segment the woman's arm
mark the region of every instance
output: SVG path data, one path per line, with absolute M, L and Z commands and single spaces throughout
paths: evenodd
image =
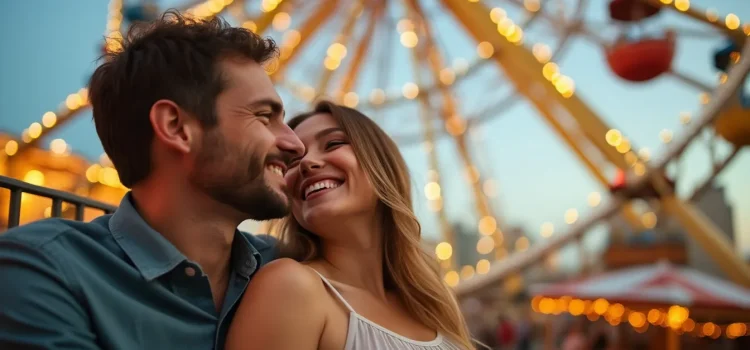
M 225 349 L 230 350 L 248 350 L 257 349 L 292 350 L 317 349 L 325 323 L 325 310 L 321 301 L 325 296 L 325 290 L 319 277 L 306 267 L 291 259 L 280 259 L 270 263 L 259 270 L 249 285 L 240 303 L 227 336 Z

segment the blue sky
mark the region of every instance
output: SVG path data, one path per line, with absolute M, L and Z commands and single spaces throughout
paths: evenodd
M 4 53 L 0 58 L 0 129 L 17 136 L 33 122 L 39 121 L 44 112 L 55 109 L 66 96 L 82 87 L 95 67 L 99 43 L 104 33 L 107 5 L 105 0 L 32 0 L 0 2 L 0 44 Z M 604 190 L 546 124 L 529 103 L 520 97 L 515 104 L 496 108 L 488 121 L 472 132 L 472 154 L 485 176 L 495 179 L 500 195 L 493 200 L 494 211 L 505 221 L 524 226 L 535 237 L 543 223 L 552 222 L 559 233 L 565 226 L 563 218 L 566 209 L 576 208 L 583 217 L 591 210 L 586 203 L 589 192 Z M 696 115 L 699 110 L 698 91 L 670 76 L 661 77 L 649 83 L 636 85 L 622 82 L 609 71 L 600 48 L 594 43 L 581 37 L 574 37 L 559 61 L 562 72 L 575 80 L 577 94 L 610 125 L 620 130 L 640 147 L 647 147 L 655 158 L 665 151 L 658 137 L 661 129 L 672 129 L 677 140 L 682 132 L 678 114 L 684 111 Z M 403 83 L 415 80 L 408 51 L 398 44 L 398 38 L 387 40 L 383 32 L 377 32 L 373 49 L 356 90 L 364 101 L 373 87 L 399 92 Z M 437 144 L 446 209 L 451 220 L 472 223 L 477 220 L 472 197 L 460 169 L 460 160 L 450 139 L 444 138 Z M 750 154 L 745 150 L 717 180 L 728 189 L 729 200 L 734 207 L 735 229 L 742 250 L 750 251 L 750 202 Z M 484 107 L 508 96 L 512 90 L 496 66 L 489 64 L 455 88 L 461 114 L 471 116 Z M 725 44 L 720 34 L 679 37 L 675 69 L 699 80 L 714 85 L 717 79 L 710 60 L 714 50 Z M 431 1 L 425 1 L 438 41 L 449 60 L 463 58 L 470 62 L 477 60 L 474 42 L 452 18 Z M 320 37 L 311 43 L 289 71 L 287 81 L 317 83 L 326 49 L 343 23 L 343 14 L 322 29 Z M 411 168 L 416 194 L 416 206 L 427 237 L 439 236 L 436 217 L 429 211 L 422 190 L 426 181 L 427 161 L 420 144 L 406 144 L 401 148 Z M 102 152 L 89 113 L 85 113 L 50 137 L 65 139 L 77 153 L 95 161 Z M 390 133 L 402 135 L 419 132 L 419 108 L 415 101 L 377 111 L 365 110 Z M 710 171 L 706 148 L 697 142 L 684 157 L 679 192 L 686 193 Z M 682 31 L 712 33 L 709 27 L 668 11 L 644 27 L 647 32 L 657 34 L 667 27 L 677 27 Z M 744 0 L 693 0 L 691 4 L 702 9 L 713 7 L 721 14 L 732 12 L 744 20 L 750 19 L 750 5 Z M 590 1 L 584 19 L 595 30 L 611 37 L 614 29 L 602 30 L 607 24 L 606 1 Z M 527 46 L 541 41 L 555 48 L 559 41 L 555 29 L 541 21 L 526 29 Z M 290 114 L 303 110 L 305 104 L 294 97 L 286 88 L 279 87 Z M 490 5 L 502 5 L 518 23 L 522 15 L 516 8 L 502 1 L 486 1 Z M 376 63 L 383 51 L 390 57 L 391 64 L 385 68 Z M 591 247 L 600 246 L 603 234 L 596 234 L 587 242 Z M 158 0 L 162 7 L 180 6 L 179 0 Z M 399 6 L 392 6 L 391 15 L 397 18 L 402 12 Z M 257 10 L 259 1 L 249 1 L 252 12 Z M 302 21 L 292 14 L 292 29 Z M 364 17 L 356 32 L 364 30 Z M 340 76 L 335 76 L 332 86 L 340 82 Z M 271 35 L 280 39 L 281 33 L 272 31 Z

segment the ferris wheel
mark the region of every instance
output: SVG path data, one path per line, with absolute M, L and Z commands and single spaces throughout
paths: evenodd
M 436 219 L 441 241 L 434 249 L 444 268 L 445 280 L 461 294 L 475 292 L 581 238 L 594 224 L 618 215 L 636 232 L 653 227 L 657 216 L 672 216 L 692 238 L 700 242 L 734 282 L 750 287 L 750 268 L 738 257 L 718 228 L 689 202 L 712 183 L 744 146 L 750 145 L 750 103 L 743 86 L 750 67 L 748 38 L 750 30 L 735 14 L 720 15 L 716 10 L 697 9 L 688 0 L 547 0 L 438 0 L 286 0 L 110 1 L 106 35 L 111 39 L 101 49 L 118 50 L 118 40 L 132 22 L 151 20 L 166 8 L 176 8 L 197 17 L 221 16 L 256 33 L 272 36 L 280 45 L 280 60 L 267 69 L 288 106 L 301 108 L 320 98 L 329 98 L 369 114 L 403 147 L 415 147 L 425 154 L 423 200 Z M 476 143 L 476 131 L 502 117 L 517 104 L 524 104 L 554 132 L 591 177 L 608 192 L 589 197 L 589 204 L 600 211 L 580 220 L 576 211 L 566 211 L 564 232 L 552 235 L 552 227 L 543 225 L 541 235 L 550 238 L 529 247 L 516 247 L 504 236 L 505 220 L 492 198 L 495 179 L 481 163 L 492 158 L 493 151 Z M 666 130 L 659 135 L 668 146 L 660 156 L 640 151 L 633 140 L 602 118 L 578 92 L 572 76 L 567 75 L 560 62 L 574 53 L 570 48 L 573 40 L 585 40 L 601 54 L 602 62 L 624 86 L 640 87 L 659 79 L 672 79 L 699 92 L 700 116 L 675 115 L 686 127 L 676 135 Z M 446 179 L 461 178 L 461 187 L 470 195 L 477 231 L 476 250 L 483 258 L 471 266 L 456 266 L 455 237 L 446 207 Z M 726 40 L 706 61 L 720 75 L 717 82 L 700 81 L 673 64 L 680 54 L 677 48 L 684 36 L 708 35 Z M 59 110 L 47 112 L 27 129 L 12 153 L 16 155 L 36 146 L 41 138 L 77 116 L 88 107 L 86 88 L 69 95 Z M 709 147 L 720 142 L 729 152 L 711 152 L 710 173 L 694 185 L 686 196 L 675 194 L 680 172 L 669 171 L 689 146 L 705 140 L 707 134 Z M 437 148 L 454 147 L 459 168 L 447 172 Z M 659 20 L 664 16 L 705 27 L 713 31 L 672 28 Z M 634 206 L 646 207 L 647 217 Z M 591 17 L 601 3 L 600 16 Z

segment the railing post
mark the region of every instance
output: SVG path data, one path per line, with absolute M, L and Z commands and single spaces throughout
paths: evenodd
M 7 225 L 9 229 L 19 226 L 22 207 L 22 198 L 23 194 L 38 196 L 51 199 L 52 203 L 50 210 L 51 217 L 62 217 L 63 211 L 63 203 L 67 203 L 75 207 L 75 220 L 80 221 L 84 221 L 85 208 L 92 208 L 103 211 L 106 214 L 112 214 L 118 207 L 109 204 L 76 195 L 71 193 L 34 185 L 12 178 L 0 175 L 0 188 L 4 188 L 10 190 L 10 197 L 8 213 Z
M 52 199 L 52 203 L 51 216 L 54 217 L 61 217 L 62 215 L 62 200 L 58 198 L 54 198 Z
M 84 217 L 84 215 L 85 205 L 81 204 L 76 204 L 75 207 L 75 220 L 79 221 L 83 221 Z
M 18 226 L 20 221 L 20 212 L 22 195 L 22 191 L 19 189 L 11 189 L 9 208 L 8 219 L 8 229 Z

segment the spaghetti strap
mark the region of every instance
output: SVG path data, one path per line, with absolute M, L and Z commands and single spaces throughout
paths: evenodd
M 311 268 L 316 274 L 318 274 L 326 286 L 330 288 L 331 290 L 335 295 L 346 307 L 350 312 L 352 312 L 356 313 L 349 303 L 348 303 L 332 284 L 331 284 L 329 280 L 327 279 L 320 273 L 316 270 Z

